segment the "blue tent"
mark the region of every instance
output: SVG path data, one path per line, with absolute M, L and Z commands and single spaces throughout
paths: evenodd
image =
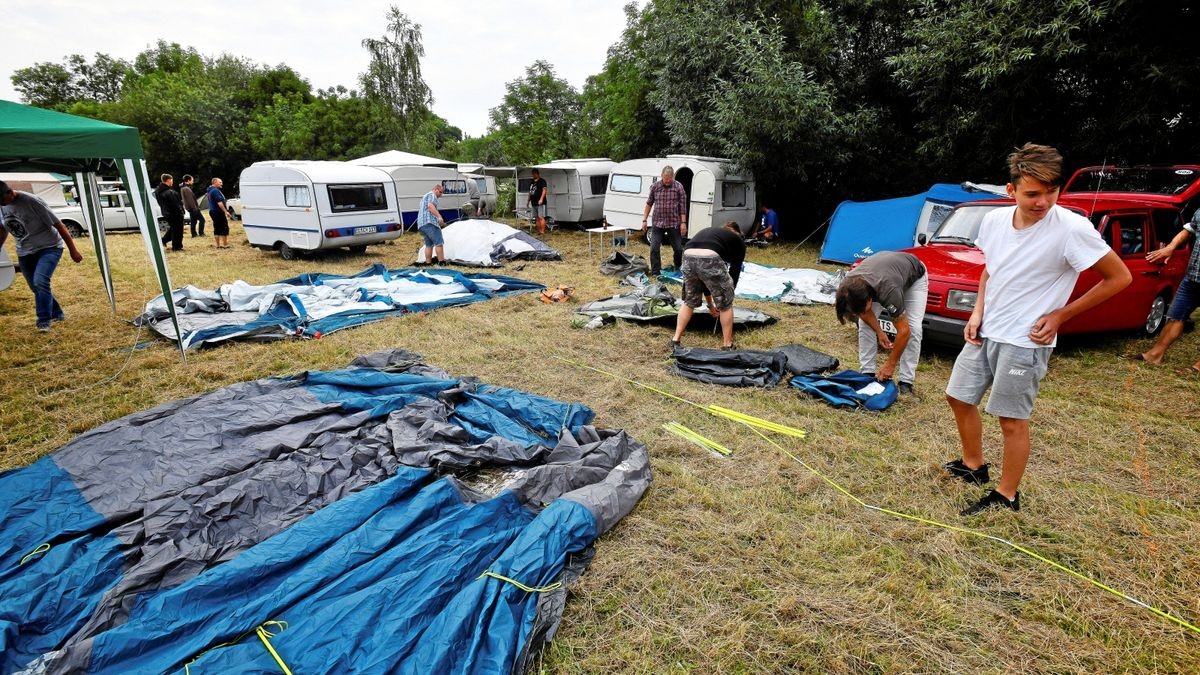
M 566 588 L 585 571 L 595 540 L 633 509 L 651 480 L 647 449 L 622 431 L 591 427 L 591 409 L 451 376 L 398 349 L 359 358 L 346 369 L 245 382 L 129 416 L 91 430 L 29 467 L 0 474 L 0 672 L 103 673 L 183 672 L 214 673 L 317 672 L 522 672 L 554 633 L 566 603 Z
M 850 264 L 876 252 L 900 250 L 914 246 L 917 233 L 935 231 L 956 204 L 965 202 L 997 198 L 1001 195 L 986 191 L 970 190 L 954 184 L 935 184 L 928 191 L 910 196 L 867 202 L 843 201 L 833 213 L 820 255 L 820 261 Z

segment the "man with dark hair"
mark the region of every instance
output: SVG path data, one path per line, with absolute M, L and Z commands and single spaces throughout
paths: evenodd
M 848 273 L 835 294 L 835 309 L 839 323 L 857 319 L 858 326 L 860 371 L 874 375 L 881 381 L 891 380 L 898 364 L 900 368 L 898 389 L 901 393 L 912 394 L 919 357 L 923 331 L 922 327 L 928 295 L 928 277 L 925 267 L 917 257 L 908 253 L 885 251 L 868 257 Z M 896 332 L 895 340 L 891 339 L 879 323 L 878 316 L 885 309 L 890 316 Z M 883 365 L 876 370 L 878 347 L 891 351 Z
M 644 210 L 644 217 L 642 223 L 642 234 L 646 233 L 652 207 L 653 207 L 653 227 L 649 228 L 650 256 L 650 274 L 656 276 L 661 273 L 661 257 L 660 250 L 663 239 L 667 238 L 673 248 L 673 262 L 676 269 L 680 269 L 683 252 L 683 240 L 687 235 L 687 198 L 686 191 L 680 183 L 674 180 L 674 168 L 668 165 L 661 170 L 661 179 L 651 186 Z
M 37 330 L 49 332 L 52 322 L 65 320 L 65 314 L 52 292 L 51 279 L 61 257 L 64 245 L 69 250 L 72 260 L 77 263 L 82 261 L 82 257 L 66 227 L 43 200 L 31 194 L 12 190 L 6 182 L 0 180 L 0 247 L 4 244 L 10 233 L 14 237 L 20 269 L 34 295 Z
M 1016 205 L 994 209 L 983 217 L 975 244 L 985 254 L 986 266 L 980 278 L 977 301 L 964 330 L 965 344 L 955 363 L 946 390 L 947 401 L 954 414 L 962 446 L 962 457 L 944 465 L 949 474 L 979 486 L 989 482 L 988 464 L 983 461 L 982 419 L 978 408 L 985 392 L 991 389 L 986 411 L 998 417 L 1003 435 L 1003 470 L 999 485 L 961 513 L 965 516 L 1000 507 L 1019 510 L 1019 487 L 1030 453 L 1029 422 L 1041 380 L 1045 375 L 1061 324 L 1110 298 L 1131 282 L 1130 272 L 1088 219 L 1056 204 L 1062 176 L 1062 157 L 1054 148 L 1029 143 L 1009 155 L 1010 182 L 1006 190 Z M 1102 280 L 1077 299 L 1067 303 L 1080 273 L 1088 268 L 1098 273 Z
M 761 216 L 757 228 L 752 232 L 751 239 L 772 242 L 778 240 L 780 236 L 778 217 L 775 211 L 765 202 L 760 205 Z
M 541 178 L 539 169 L 535 168 L 532 171 L 532 180 L 530 184 L 527 202 L 531 209 L 531 218 L 535 221 L 538 235 L 544 235 L 546 231 L 546 221 L 547 213 L 546 200 L 548 192 L 547 182 Z
M 204 233 L 205 220 L 199 207 L 198 202 L 191 187 L 194 181 L 194 177 L 186 174 L 183 176 L 180 194 L 184 207 L 188 214 L 188 219 L 191 235 L 194 238 L 198 236 L 203 237 Z
M 672 340 L 672 347 L 679 347 L 681 338 L 695 311 L 699 308 L 702 301 L 706 303 L 710 314 L 719 320 L 723 338 L 722 350 L 733 350 L 733 304 L 736 286 L 745 257 L 746 246 L 737 222 L 731 221 L 720 227 L 710 227 L 703 230 L 689 241 L 683 253 L 680 270 L 683 276 L 683 304 L 678 314 L 676 330 Z
M 173 176 L 163 173 L 161 177 L 161 181 L 154 192 L 164 217 L 168 225 L 168 232 L 162 236 L 162 242 L 164 246 L 170 241 L 173 251 L 181 251 L 183 247 L 183 224 L 184 210 L 180 195 L 173 189 Z

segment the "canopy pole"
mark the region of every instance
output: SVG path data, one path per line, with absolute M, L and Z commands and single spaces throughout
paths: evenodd
M 144 160 L 139 160 L 136 165 L 133 159 L 121 159 L 121 173 L 129 194 L 149 256 L 154 265 L 160 288 L 175 332 L 177 345 L 183 360 L 186 364 L 185 347 L 173 299 L 173 294 L 163 246 L 158 234 L 157 222 L 152 222 L 153 215 L 149 200 L 149 179 Z
M 111 273 L 110 259 L 107 251 L 102 209 L 99 200 L 99 189 L 95 172 L 75 172 L 76 193 L 80 197 L 84 218 L 91 236 L 98 265 L 114 315 L 116 314 L 115 293 Z

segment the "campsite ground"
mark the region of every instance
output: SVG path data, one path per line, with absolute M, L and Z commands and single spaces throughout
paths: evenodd
M 1129 337 L 1098 337 L 1059 345 L 1034 418 L 1034 453 L 1023 488 L 1023 511 L 963 521 L 956 512 L 981 491 L 942 478 L 938 465 L 957 455 L 957 435 L 941 394 L 955 351 L 927 349 L 918 376 L 919 401 L 904 399 L 882 415 L 837 411 L 784 387 L 759 391 L 700 384 L 668 374 L 668 329 L 621 324 L 598 331 L 571 330 L 572 305 L 547 305 L 528 295 L 379 322 L 307 342 L 237 343 L 189 354 L 185 365 L 171 345 L 125 323 L 156 293 L 140 236 L 109 236 L 118 301 L 115 318 L 107 305 L 88 239 L 82 240 L 84 264 L 62 263 L 54 283 L 69 318 L 46 335 L 34 331 L 31 292 L 19 281 L 0 295 L 0 468 L 26 465 L 90 428 L 127 414 L 238 381 L 343 366 L 358 354 L 394 347 L 410 348 L 453 373 L 591 406 L 599 426 L 623 428 L 649 446 L 656 480 L 636 510 L 598 543 L 595 561 L 571 593 L 562 627 L 540 662 L 544 672 L 1200 672 L 1200 635 L 987 539 L 906 521 L 858 506 L 770 444 L 730 423 L 617 380 L 565 364 L 554 356 L 604 368 L 700 403 L 713 403 L 808 430 L 808 439 L 775 438 L 777 444 L 870 503 L 978 530 L 1014 541 L 1195 624 L 1200 622 L 1200 381 L 1174 372 L 1200 356 L 1200 335 L 1188 334 L 1171 354 L 1171 369 L 1120 360 L 1117 355 L 1145 344 Z M 373 262 L 405 267 L 419 243 L 413 234 L 361 256 L 342 254 L 292 262 L 249 248 L 235 222 L 231 250 L 214 250 L 211 238 L 185 240 L 186 251 L 169 256 L 173 283 L 209 288 L 238 279 L 262 284 L 308 271 L 354 273 Z M 800 341 L 854 365 L 854 331 L 835 322 L 831 308 L 748 303 L 781 319 L 776 325 L 737 336 L 748 349 Z M 614 294 L 616 280 L 600 275 L 583 233 L 556 230 L 547 239 L 565 261 L 508 266 L 502 273 L 574 288 L 580 302 Z M 754 263 L 817 268 L 815 246 L 750 251 Z M 730 458 L 719 458 L 660 429 L 668 421 L 677 421 L 735 450 Z M 985 438 L 988 458 L 999 463 L 999 428 L 988 418 Z M 716 336 L 693 333 L 685 344 L 717 346 Z

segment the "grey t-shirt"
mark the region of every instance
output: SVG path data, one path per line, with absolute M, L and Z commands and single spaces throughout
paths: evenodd
M 59 218 L 43 200 L 32 194 L 16 191 L 16 196 L 11 203 L 0 207 L 4 227 L 15 239 L 17 256 L 23 256 L 48 248 L 63 248 L 64 242 L 53 225 L 59 222 Z
M 894 318 L 900 317 L 904 312 L 904 292 L 926 273 L 926 269 L 919 259 L 911 254 L 891 251 L 885 251 L 870 256 L 847 274 L 847 278 L 857 276 L 863 277 L 875 292 L 875 300 Z

